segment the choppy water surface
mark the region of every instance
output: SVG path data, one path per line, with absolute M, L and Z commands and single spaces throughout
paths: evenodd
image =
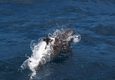
M 18 70 L 23 61 L 26 59 L 25 55 L 31 55 L 30 42 L 33 40 L 37 40 L 41 37 L 45 36 L 50 32 L 54 31 L 55 29 L 64 27 L 75 28 L 81 34 L 82 38 L 80 42 L 81 43 L 79 43 L 73 47 L 73 51 L 71 56 L 61 59 L 59 59 L 53 62 L 47 64 L 39 71 L 37 76 L 35 80 L 115 80 L 115 1 L 113 0 L 60 0 L 23 0 L 10 0 L 12 1 L 6 0 L 0 0 L 0 80 L 28 80 L 29 78 L 30 73 L 28 70 L 22 71 L 22 72 Z

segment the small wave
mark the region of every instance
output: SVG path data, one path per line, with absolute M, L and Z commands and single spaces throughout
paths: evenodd
M 27 68 L 31 70 L 32 72 L 31 77 L 30 75 L 31 80 L 36 74 L 36 73 L 40 68 L 44 64 L 50 61 L 61 54 L 61 50 L 62 52 L 68 50 L 70 46 L 70 45 L 72 42 L 75 43 L 79 42 L 81 38 L 79 34 L 75 34 L 75 31 L 70 29 L 60 29 L 62 30 L 57 29 L 53 32 L 55 33 L 50 34 L 52 33 L 49 33 L 47 38 L 39 39 L 39 41 L 38 42 L 32 41 L 30 45 L 30 46 L 32 50 L 32 55 L 25 60 L 21 66 L 22 69 L 26 69 Z

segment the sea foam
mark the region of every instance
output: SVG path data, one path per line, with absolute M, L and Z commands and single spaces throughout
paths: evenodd
M 33 43 L 32 43 L 31 47 L 32 51 L 32 55 L 25 60 L 21 66 L 22 69 L 26 69 L 27 68 L 31 70 L 32 72 L 31 77 L 30 75 L 31 80 L 36 74 L 36 72 L 41 68 L 39 67 L 46 63 L 52 60 L 52 55 L 55 54 L 54 51 L 53 46 L 55 42 L 55 38 L 56 38 L 64 33 L 66 31 L 64 29 L 60 30 L 56 29 L 58 30 L 55 30 L 53 34 L 49 33 L 51 34 L 48 34 L 48 36 L 51 40 L 52 38 L 52 42 L 48 44 L 46 44 L 46 42 L 41 39 L 39 41 L 37 44 Z M 72 39 L 74 43 L 76 43 L 80 41 L 80 39 L 81 39 L 79 34 L 77 34 L 71 35 L 71 32 L 66 35 L 68 35 L 66 39 L 63 41 L 67 41 L 68 42 Z

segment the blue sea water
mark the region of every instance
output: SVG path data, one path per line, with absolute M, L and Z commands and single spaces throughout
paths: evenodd
M 31 53 L 30 44 L 32 40 L 36 40 L 36 41 L 40 38 L 46 36 L 49 32 L 52 33 L 55 29 L 64 27 L 75 28 L 80 34 L 82 38 L 80 42 L 76 45 L 73 48 L 72 55 L 68 57 L 49 63 L 48 63 L 38 72 L 37 76 L 39 76 L 34 80 L 115 80 L 115 1 L 113 0 L 0 0 L 0 80 L 29 80 L 30 71 L 26 70 L 22 71 L 19 70 L 20 66 L 26 58 L 25 55 L 29 55 L 30 57 Z

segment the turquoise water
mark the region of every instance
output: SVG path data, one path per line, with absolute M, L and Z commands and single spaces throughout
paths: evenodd
M 56 60 L 58 61 L 51 62 L 47 64 L 39 71 L 35 80 L 115 80 L 115 1 L 113 0 L 43 0 L 24 0 L 26 1 L 20 0 L 0 0 L 0 80 L 28 80 L 29 78 L 30 72 L 29 70 L 19 71 L 20 66 L 26 58 L 25 55 L 26 55 L 30 56 L 31 54 L 30 44 L 32 40 L 36 40 L 36 41 L 40 38 L 46 36 L 49 32 L 53 32 L 54 30 L 58 28 L 59 29 L 63 27 L 75 28 L 81 35 L 82 39 L 81 40 L 78 44 L 73 47 L 72 55 L 68 57 L 61 59 Z

